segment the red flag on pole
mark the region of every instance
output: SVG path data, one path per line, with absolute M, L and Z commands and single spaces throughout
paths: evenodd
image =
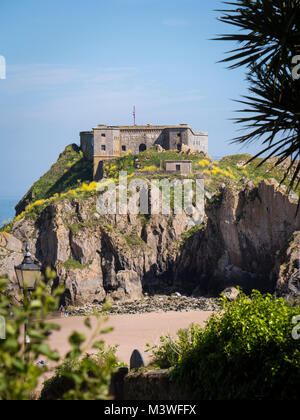
M 135 126 L 136 124 L 136 110 L 135 105 L 133 109 L 134 124 Z

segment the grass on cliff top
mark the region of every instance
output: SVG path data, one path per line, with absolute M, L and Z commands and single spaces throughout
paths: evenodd
M 69 145 L 59 157 L 56 163 L 53 164 L 49 171 L 45 174 L 36 182 L 25 196 L 16 207 L 17 215 L 24 211 L 27 206 L 32 203 L 41 200 L 45 200 L 52 197 L 56 194 L 60 194 L 80 185 L 84 182 L 91 182 L 93 177 L 93 170 L 91 162 L 85 159 L 81 150 L 77 145 L 73 144 L 74 145 Z
M 242 154 L 240 155 L 235 155 L 224 157 L 219 163 L 219 168 L 231 168 L 236 177 L 239 184 L 243 178 L 247 178 L 253 180 L 256 185 L 263 180 L 267 180 L 274 179 L 279 183 L 281 183 L 286 173 L 286 166 L 282 164 L 274 168 L 275 160 L 265 162 L 262 166 L 259 166 L 264 159 L 262 158 L 258 158 L 254 159 L 251 163 L 247 164 L 247 162 L 253 157 L 248 154 Z M 292 175 L 291 173 L 287 178 L 283 185 L 288 186 Z M 300 187 L 295 191 L 299 196 L 300 192 Z M 243 174 L 242 178 L 239 179 L 239 174 Z
M 155 148 L 151 148 L 146 151 L 141 153 L 138 155 L 128 154 L 121 158 L 117 158 L 112 160 L 108 163 L 105 166 L 107 177 L 117 179 L 120 171 L 127 171 L 129 176 L 134 173 L 139 173 L 142 175 L 149 172 L 154 174 L 160 170 L 161 164 L 164 169 L 166 160 L 192 160 L 194 168 L 197 168 L 197 163 L 199 160 L 203 160 L 203 154 L 190 155 L 185 153 L 180 153 L 174 150 L 161 152 L 157 152 Z
M 260 181 L 274 178 L 280 183 L 285 175 L 285 168 L 282 166 L 274 168 L 274 162 L 268 162 L 258 168 L 263 159 L 256 159 L 249 164 L 246 163 L 251 159 L 252 155 L 246 154 L 234 155 L 225 157 L 219 162 L 213 161 L 208 155 L 204 156 L 200 153 L 192 154 L 184 154 L 177 151 L 165 151 L 161 153 L 152 148 L 138 155 L 129 154 L 125 157 L 112 160 L 105 167 L 107 177 L 113 179 L 118 179 L 118 175 L 120 171 L 127 171 L 128 175 L 134 175 L 147 178 L 151 172 L 153 178 L 161 178 L 166 176 L 161 170 L 161 166 L 164 170 L 166 160 L 191 160 L 193 167 L 193 173 L 186 178 L 192 178 L 196 176 L 203 176 L 206 182 L 206 189 L 211 192 L 215 192 L 219 188 L 220 184 L 224 183 L 233 185 L 242 186 L 245 178 L 252 180 L 256 186 Z M 172 175 L 168 174 L 169 178 L 181 177 L 176 174 Z M 288 179 L 285 184 L 287 185 Z

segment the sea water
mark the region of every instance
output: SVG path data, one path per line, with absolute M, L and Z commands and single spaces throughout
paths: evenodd
M 14 207 L 15 207 L 19 200 L 19 198 L 10 198 L 0 197 L 0 227 L 2 227 L 5 223 L 3 222 L 7 222 L 15 217 L 15 211 Z

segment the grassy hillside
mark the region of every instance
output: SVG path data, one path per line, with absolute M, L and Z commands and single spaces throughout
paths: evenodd
M 60 156 L 55 164 L 53 164 L 49 171 L 36 182 L 16 207 L 17 215 L 23 212 L 28 205 L 34 202 L 50 198 L 56 194 L 61 194 L 85 182 L 92 182 L 93 171 L 91 162 L 85 159 L 81 150 L 77 145 L 73 144 L 68 146 Z

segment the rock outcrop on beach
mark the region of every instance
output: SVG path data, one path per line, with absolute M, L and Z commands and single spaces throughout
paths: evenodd
M 111 308 L 109 309 L 108 314 L 114 315 L 131 314 L 138 314 L 166 312 L 191 312 L 196 311 L 213 312 L 220 309 L 219 299 L 215 298 L 211 298 L 187 296 L 182 296 L 177 292 L 169 295 L 154 295 L 149 297 L 147 293 L 142 297 L 137 300 L 123 301 L 118 301 L 112 302 Z M 103 308 L 103 304 L 94 302 L 95 303 L 88 303 L 79 307 L 75 307 L 69 306 L 69 312 L 71 316 L 88 316 L 94 314 L 95 312 L 101 312 Z
M 79 305 L 95 302 L 101 302 L 109 295 L 114 301 L 139 300 L 144 292 L 153 293 L 160 291 L 186 293 L 195 297 L 219 294 L 225 287 L 240 286 L 247 292 L 254 288 L 266 292 L 290 293 L 288 285 L 300 247 L 300 214 L 296 215 L 297 203 L 294 197 L 288 196 L 276 182 L 263 181 L 257 188 L 250 181 L 242 188 L 223 187 L 207 201 L 205 222 L 201 227 L 190 230 L 188 219 L 180 215 L 146 217 L 133 215 L 123 216 L 101 216 L 96 212 L 96 196 L 83 200 L 61 200 L 46 207 L 35 219 L 24 217 L 14 223 L 10 233 L 0 234 L 0 275 L 8 274 L 12 284 L 16 281 L 13 267 L 22 261 L 22 249 L 27 242 L 36 259 L 41 262 L 43 268 L 49 267 L 57 273 L 57 279 L 52 286 L 62 282 L 66 287 L 66 299 L 70 304 Z

